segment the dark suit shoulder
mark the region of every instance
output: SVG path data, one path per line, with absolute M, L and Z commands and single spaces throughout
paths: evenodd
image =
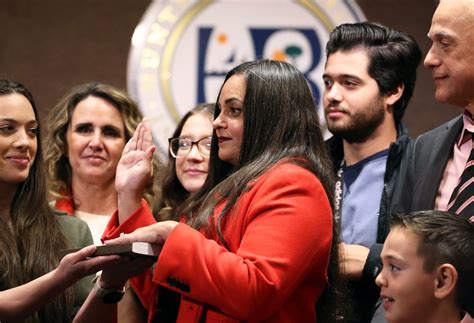
M 416 140 L 417 144 L 419 142 L 423 143 L 427 141 L 432 141 L 433 137 L 437 136 L 442 133 L 458 127 L 462 127 L 462 115 L 461 115 L 450 120 L 433 129 L 426 132 L 418 136 Z
M 418 159 L 420 156 L 428 156 L 438 151 L 442 151 L 443 155 L 449 153 L 451 149 L 454 144 L 456 137 L 459 134 L 463 124 L 462 116 L 459 116 L 429 131 L 418 136 L 414 144 L 414 151 Z M 420 157 L 423 159 L 425 157 Z
M 421 135 L 416 140 L 411 155 L 407 182 L 411 189 L 411 211 L 427 209 L 432 209 L 434 205 L 440 183 L 442 179 L 446 165 L 451 156 L 455 141 L 462 128 L 463 124 L 462 116 L 459 116 Z

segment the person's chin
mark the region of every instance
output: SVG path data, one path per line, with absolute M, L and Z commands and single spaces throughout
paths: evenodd
M 392 307 L 388 310 L 385 310 L 385 318 L 388 323 L 402 323 L 406 322 L 407 316 L 405 315 L 399 315 L 399 313 L 397 313 L 397 309 Z
M 238 160 L 238 156 L 236 159 L 235 155 L 237 154 L 234 154 L 230 151 L 219 150 L 219 154 L 218 155 L 220 160 L 229 163 L 233 165 L 236 165 L 236 161 Z
M 194 178 L 192 179 L 187 179 L 183 186 L 188 192 L 193 193 L 197 192 L 202 186 L 204 184 L 205 178 L 203 179 L 198 179 Z
M 107 162 L 107 161 L 101 158 L 94 158 L 90 157 L 92 158 L 86 158 L 85 160 L 88 167 L 103 167 Z
M 110 176 L 108 172 L 101 168 L 97 168 L 90 168 L 84 171 L 82 177 L 87 178 L 91 180 L 95 180 L 109 178 Z
M 395 317 L 391 314 L 394 314 L 386 311 L 384 313 L 385 321 L 386 319 L 387 323 L 393 323 L 397 322 Z
M 443 103 L 450 103 L 450 96 L 443 87 L 437 87 L 435 91 L 435 98 L 438 102 Z
M 21 173 L 15 174 L 8 179 L 4 181 L 6 182 L 9 182 L 11 184 L 20 184 L 26 181 L 28 177 L 28 173 L 27 171 L 25 175 L 25 173 Z
M 330 125 L 328 123 L 328 130 L 334 135 L 340 136 L 344 136 L 349 130 L 350 132 L 350 127 L 346 124 L 348 123 L 339 122 L 341 123 L 334 123 Z

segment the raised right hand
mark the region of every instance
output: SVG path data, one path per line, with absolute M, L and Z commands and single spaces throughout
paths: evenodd
M 143 118 L 143 121 L 139 124 L 132 137 L 125 146 L 120 160 L 117 167 L 116 173 L 115 186 L 116 190 L 119 195 L 128 195 L 141 197 L 146 186 L 151 177 L 153 167 L 152 162 L 155 147 L 153 143 L 151 129 L 149 121 Z

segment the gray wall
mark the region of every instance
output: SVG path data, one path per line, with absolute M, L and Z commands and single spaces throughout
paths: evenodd
M 2 28 L 0 35 L 0 76 L 15 79 L 25 84 L 32 92 L 44 118 L 49 108 L 68 90 L 75 85 L 93 80 L 111 84 L 126 89 L 126 66 L 131 37 L 135 28 L 150 2 L 147 0 L 0 0 L 0 21 Z M 429 42 L 426 36 L 429 29 L 431 16 L 436 6 L 436 0 L 357 0 L 368 19 L 408 32 L 418 41 L 424 53 L 429 49 Z M 439 104 L 433 98 L 434 87 L 430 74 L 424 67 L 420 67 L 418 80 L 414 96 L 406 113 L 405 120 L 413 137 L 432 128 L 460 113 L 460 109 Z

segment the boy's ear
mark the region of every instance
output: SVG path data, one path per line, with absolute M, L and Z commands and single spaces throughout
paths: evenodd
M 456 268 L 450 264 L 446 263 L 439 266 L 436 270 L 434 296 L 439 299 L 443 299 L 454 293 L 455 288 L 458 280 L 458 274 Z
M 385 101 L 387 105 L 392 106 L 400 99 L 404 92 L 404 84 L 402 83 L 398 85 L 396 89 L 389 93 L 385 95 Z

